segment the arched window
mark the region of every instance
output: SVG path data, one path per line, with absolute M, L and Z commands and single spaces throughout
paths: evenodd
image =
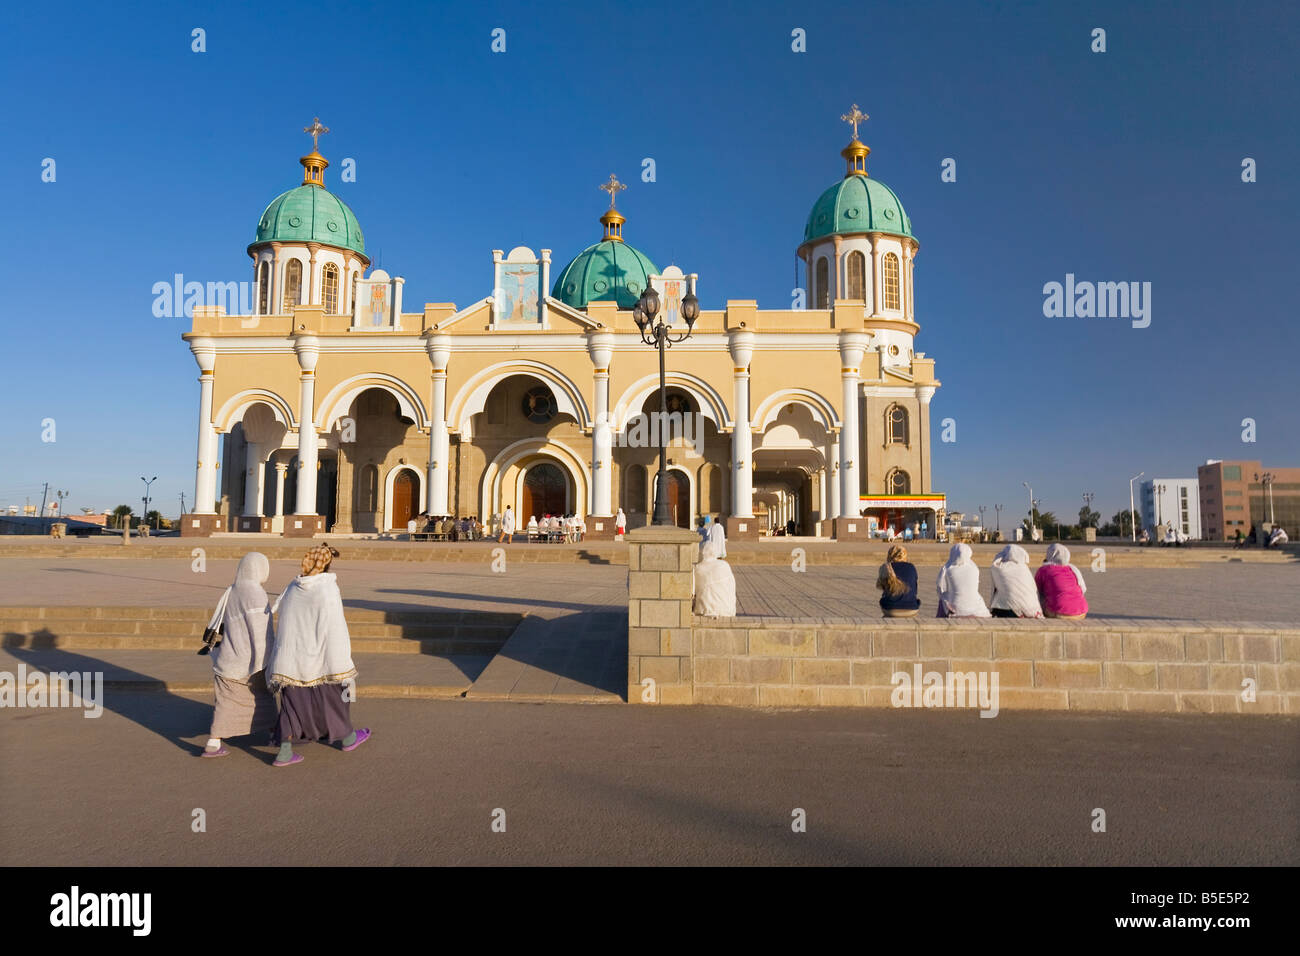
M 855 300 L 865 300 L 865 277 L 866 259 L 863 252 L 852 252 L 848 255 L 847 264 L 847 277 L 848 281 L 847 298 Z
M 907 410 L 899 405 L 893 404 L 887 409 L 885 426 L 886 436 L 886 445 L 898 444 L 909 445 L 909 420 Z
M 322 275 L 322 294 L 321 298 L 325 314 L 337 314 L 339 275 L 338 268 L 332 263 L 326 263 L 323 268 Z
M 822 309 L 829 309 L 829 264 L 827 258 L 822 257 L 817 260 L 815 273 L 814 296 L 815 308 Z
M 905 495 L 910 494 L 910 477 L 906 472 L 894 467 L 886 476 L 886 493 L 892 495 Z
M 354 272 L 352 276 L 351 289 L 351 297 L 349 305 L 349 311 L 354 311 L 356 306 L 357 298 L 357 288 L 359 276 L 359 272 Z
M 645 466 L 639 464 L 635 464 L 627 468 L 623 499 L 625 512 L 644 512 L 646 508 L 646 492 L 647 472 Z
M 883 276 L 884 308 L 894 310 L 900 309 L 899 280 L 899 259 L 894 253 L 887 253 L 884 258 L 882 268 Z
M 269 282 L 270 264 L 264 260 L 259 267 L 259 287 L 258 300 L 259 304 L 258 308 L 259 314 L 265 315 L 270 313 L 270 287 Z
M 286 264 L 285 273 L 283 303 L 282 311 L 286 314 L 292 313 L 293 309 L 301 300 L 302 264 L 299 259 L 292 259 Z

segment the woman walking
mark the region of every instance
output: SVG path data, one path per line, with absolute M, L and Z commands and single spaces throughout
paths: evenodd
M 916 617 L 921 604 L 917 591 L 918 577 L 916 567 L 909 562 L 907 549 L 900 545 L 893 545 L 888 549 L 886 562 L 881 566 L 876 583 L 877 588 L 881 590 L 880 605 L 885 617 Z
M 222 744 L 223 738 L 243 736 L 272 728 L 276 722 L 275 696 L 267 687 L 263 668 L 272 633 L 270 608 L 264 585 L 269 575 L 269 560 L 260 552 L 250 552 L 242 558 L 236 570 L 234 583 L 222 596 L 224 635 L 211 652 L 215 697 L 214 711 L 208 740 L 202 755 L 207 758 L 224 757 L 230 752 Z
M 292 753 L 293 740 L 318 740 L 341 741 L 343 751 L 355 750 L 372 735 L 368 728 L 353 730 L 350 712 L 356 670 L 350 652 L 350 639 L 336 576 L 328 570 L 338 551 L 326 543 L 310 549 L 301 561 L 302 574 L 293 580 L 271 610 L 279 612 L 277 636 L 265 670 L 268 686 L 281 691 L 281 709 L 273 740 L 281 748 L 273 766 L 282 767 L 303 761 L 303 755 Z

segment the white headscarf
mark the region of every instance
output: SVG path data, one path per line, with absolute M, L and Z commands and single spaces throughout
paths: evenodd
M 1065 546 L 1059 543 L 1053 543 L 1048 547 L 1044 561 L 1045 564 L 1068 566 L 1073 572 L 1081 591 L 1086 593 L 1086 584 L 1079 569 L 1070 563 L 1070 552 Z
M 263 586 L 269 576 L 269 561 L 261 552 L 250 552 L 241 559 L 236 571 L 234 583 L 223 596 L 225 632 L 222 641 L 210 652 L 214 673 L 224 678 L 246 684 L 250 677 L 263 669 L 268 645 L 273 635 L 268 597 Z
M 626 528 L 626 515 L 621 507 L 617 510 L 616 519 L 616 528 Z
M 725 552 L 720 552 L 723 546 L 722 538 L 716 538 L 711 534 L 699 544 L 699 560 L 693 568 L 694 598 L 694 614 L 708 617 L 736 617 L 736 590 L 734 572 L 722 558 Z
M 714 522 L 710 524 L 706 539 L 718 549 L 718 558 L 726 558 L 727 556 L 725 531 L 720 522 Z
M 1021 617 L 1042 617 L 1042 612 L 1035 582 L 1028 565 L 1029 557 L 1027 551 L 1018 545 L 1008 544 L 997 556 L 991 564 L 990 572 L 993 582 L 993 595 L 990 605 L 994 609 L 1009 610 Z
M 350 638 L 335 574 L 327 571 L 295 578 L 273 607 L 280 614 L 275 642 L 266 664 L 267 684 L 273 689 L 282 686 L 308 687 L 328 683 L 340 683 L 357 675 L 351 654 Z
M 950 616 L 963 617 L 991 617 L 990 613 L 979 591 L 979 569 L 971 559 L 972 550 L 968 544 L 960 543 L 951 547 L 948 561 L 940 570 L 937 582 L 937 589 L 940 600 L 946 605 Z
M 962 543 L 957 543 L 952 546 L 945 567 L 958 567 L 971 562 L 972 550 L 968 544 Z

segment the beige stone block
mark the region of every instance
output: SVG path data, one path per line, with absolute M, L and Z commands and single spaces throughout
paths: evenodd
M 863 631 L 854 631 L 835 629 L 822 629 L 817 632 L 817 655 L 821 657 L 854 658 L 868 658 L 872 656 L 872 641 L 870 633 Z
M 640 546 L 635 544 L 628 547 L 628 567 L 630 572 L 641 571 L 640 562 Z
M 1250 702 L 1242 701 L 1238 696 L 1234 695 L 1234 699 L 1239 713 L 1256 715 L 1261 714 L 1285 714 L 1285 695 L 1278 694 L 1257 695 L 1256 701 Z
M 630 656 L 657 656 L 661 653 L 660 638 L 660 632 L 659 628 L 635 627 L 629 627 L 629 633 L 628 652 Z
M 679 547 L 671 544 L 646 544 L 637 546 L 640 550 L 639 571 L 676 572 L 680 570 L 679 563 Z
M 1158 686 L 1162 689 L 1201 691 L 1208 689 L 1208 665 L 1204 663 L 1183 663 L 1179 664 L 1159 663 L 1158 668 Z
M 874 707 L 893 708 L 892 696 L 893 688 L 888 687 L 868 686 L 866 688 L 867 699 L 866 704 L 870 707 Z
M 1003 633 L 993 634 L 993 658 L 1003 658 L 1043 660 L 1062 659 L 1062 634 L 1037 632 L 1019 633 Z
M 746 629 L 716 628 L 694 628 L 693 633 L 694 651 L 696 655 L 707 656 L 742 656 L 748 654 L 748 633 Z
M 1224 661 L 1243 661 L 1273 663 L 1279 661 L 1279 635 L 1264 635 L 1231 635 L 1223 637 Z
M 756 706 L 760 704 L 759 689 L 751 685 L 698 685 L 694 686 L 694 704 L 734 706 Z
M 1127 633 L 1124 637 L 1124 660 L 1162 661 L 1179 661 L 1184 659 L 1184 650 L 1182 636 L 1175 634 L 1139 634 Z
M 953 671 L 978 673 L 984 671 L 998 673 L 999 688 L 1033 688 L 1034 663 L 1030 661 L 1004 660 L 991 661 L 986 659 L 981 661 L 953 660 L 950 665 Z
M 764 658 L 733 658 L 730 662 L 731 680 L 737 683 L 745 683 L 762 684 L 773 683 L 790 684 L 792 676 L 792 661 L 787 659 L 768 657 Z
M 660 655 L 689 657 L 692 653 L 692 639 L 691 628 L 668 628 L 660 630 L 660 644 L 659 651 Z
M 922 631 L 919 635 L 919 655 L 925 657 L 936 657 L 949 658 L 955 656 L 953 652 L 953 633 L 947 632 Z
M 893 673 L 897 669 L 893 661 L 884 659 L 856 660 L 851 662 L 851 681 L 852 685 L 890 686 Z
M 1278 688 L 1285 692 L 1300 692 L 1300 663 L 1288 663 L 1273 665 L 1278 675 Z
M 1072 688 L 1101 687 L 1101 661 L 1034 661 L 1034 687 L 1067 687 Z
M 639 661 L 639 657 L 629 654 L 627 679 L 630 686 L 639 684 L 640 678 Z
M 922 668 L 922 673 L 934 672 L 942 674 L 946 674 L 949 669 L 949 662 L 945 659 L 930 659 L 920 661 Z M 986 662 L 983 669 L 988 669 L 988 663 Z
M 1189 713 L 1204 713 L 1208 714 L 1214 712 L 1214 695 L 1207 693 L 1184 692 L 1177 695 L 1178 699 L 1178 711 Z
M 674 600 L 652 600 L 648 599 L 640 601 L 640 616 L 639 625 L 648 627 L 669 628 L 676 628 L 689 623 L 689 618 L 683 623 L 681 613 L 681 602 Z
M 693 574 L 689 571 L 684 572 L 668 573 L 661 574 L 659 584 L 661 597 L 691 600 L 693 592 Z
M 1106 661 L 1103 665 L 1103 685 L 1108 688 L 1123 690 L 1139 690 L 1154 689 L 1158 687 L 1157 665 L 1153 663 Z
M 635 571 L 628 574 L 628 590 L 630 599 L 639 599 L 646 598 L 655 599 L 660 597 L 660 583 L 662 575 L 657 572 Z
M 1082 690 L 1076 689 L 1069 692 L 1069 705 L 1071 710 L 1092 711 L 1122 711 L 1126 709 L 1125 701 L 1126 695 L 1123 691 L 1101 690 Z
M 866 687 L 859 687 L 822 686 L 818 688 L 818 701 L 821 706 L 834 707 L 860 707 L 866 705 Z
M 876 657 L 899 658 L 916 658 L 918 654 L 919 642 L 917 632 L 891 629 L 884 629 L 873 632 L 872 656 Z
M 750 628 L 749 633 L 749 656 L 816 657 L 816 631 L 812 629 L 800 629 Z
M 698 684 L 725 684 L 731 682 L 731 662 L 725 658 L 698 658 L 693 661 L 694 682 Z
M 1068 660 L 1093 660 L 1122 659 L 1122 638 L 1121 634 L 1102 631 L 1076 633 L 1067 633 L 1063 635 L 1064 657 Z
M 774 684 L 766 684 L 758 686 L 758 701 L 760 706 L 771 707 L 811 707 L 817 705 L 817 688 L 813 686 L 790 686 Z
M 1173 692 L 1134 692 L 1127 693 L 1127 706 L 1130 711 L 1163 712 L 1175 712 L 1177 708 L 1177 694 Z
M 640 626 L 640 615 L 639 613 L 641 601 L 638 599 L 629 599 L 628 605 L 629 625 L 630 628 Z
M 678 564 L 677 571 L 690 572 L 694 564 L 698 557 L 698 552 L 699 548 L 698 544 L 682 544 L 678 546 Z
M 1246 678 L 1256 678 L 1258 684 L 1258 670 L 1261 665 L 1237 663 L 1216 663 L 1212 662 L 1207 665 L 1208 687 L 1211 691 L 1219 691 L 1236 693 L 1242 689 L 1242 681 Z
M 998 702 L 1000 710 L 1020 710 L 1069 709 L 1069 692 L 1062 689 L 999 689 Z
M 1187 661 L 1201 662 L 1218 661 L 1222 659 L 1222 637 L 1218 635 L 1206 634 L 1185 634 L 1184 639 L 1184 650 Z
M 851 662 L 847 660 L 837 661 L 811 660 L 795 660 L 793 670 L 793 684 L 798 685 L 812 684 L 817 685 L 828 684 L 849 686 L 851 676 Z
M 956 631 L 952 632 L 952 650 L 951 657 L 969 659 L 992 659 L 992 633 L 982 629 Z
M 1281 658 L 1283 662 L 1300 662 L 1300 635 L 1281 635 L 1280 640 Z
M 642 680 L 648 677 L 655 680 L 659 684 L 676 683 L 682 680 L 684 676 L 689 681 L 690 675 L 682 675 L 678 657 L 641 656 L 640 661 L 640 673 Z
M 659 705 L 689 705 L 695 702 L 693 696 L 694 691 L 692 684 L 670 684 L 659 687 Z

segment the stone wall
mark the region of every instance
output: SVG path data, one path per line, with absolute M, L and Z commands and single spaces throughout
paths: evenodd
M 1190 621 L 1107 619 L 1076 621 L 996 619 L 970 620 L 906 619 L 792 619 L 744 617 L 731 619 L 691 619 L 691 654 L 675 656 L 676 691 L 660 695 L 660 702 L 757 706 L 892 706 L 893 674 L 920 666 L 922 672 L 998 673 L 999 705 L 1002 711 L 1032 709 L 1276 714 L 1300 712 L 1300 629 Z M 1242 700 L 1243 679 L 1255 679 L 1255 701 Z M 654 665 L 644 673 L 669 675 L 670 668 Z
M 628 611 L 628 700 L 632 703 L 692 704 L 692 623 L 693 565 L 698 556 L 699 534 L 676 527 L 645 526 L 627 533 L 629 602 Z

